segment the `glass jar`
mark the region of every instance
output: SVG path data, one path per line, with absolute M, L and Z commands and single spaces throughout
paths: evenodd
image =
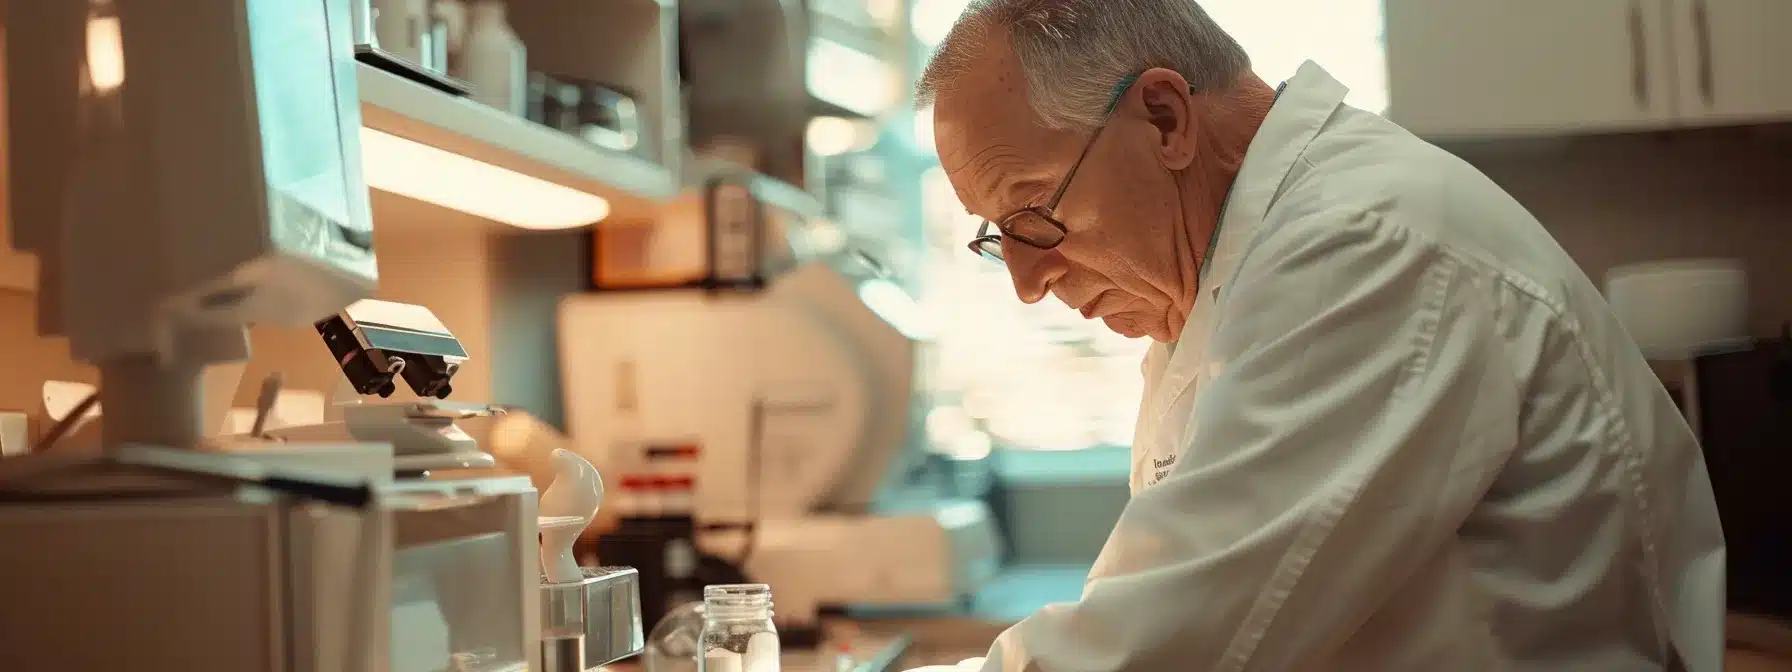
M 702 601 L 691 601 L 668 612 L 652 630 L 645 641 L 643 656 L 647 672 L 694 672 L 701 657 L 700 639 L 704 625 Z
M 770 587 L 764 584 L 708 585 L 704 590 L 702 633 L 700 639 L 701 655 L 698 660 L 698 672 L 778 672 L 780 668 L 780 649 L 778 637 L 772 619 L 772 604 Z

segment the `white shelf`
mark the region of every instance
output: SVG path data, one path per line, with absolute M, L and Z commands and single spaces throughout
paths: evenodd
M 670 170 L 645 158 L 592 145 L 577 138 L 462 97 L 453 96 L 364 64 L 357 64 L 362 123 L 367 127 L 608 199 L 612 207 L 612 218 L 645 219 L 654 217 L 661 203 L 677 197 L 680 181 Z

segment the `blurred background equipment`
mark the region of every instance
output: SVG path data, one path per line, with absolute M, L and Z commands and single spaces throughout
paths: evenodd
M 439 436 L 457 452 L 478 452 L 442 411 L 467 352 L 442 322 L 422 306 L 366 299 L 379 286 L 373 225 L 364 181 L 357 96 L 347 3 L 217 3 L 178 15 L 148 2 L 7 4 L 8 102 L 7 119 L 10 163 L 34 168 L 8 173 L 13 246 L 37 257 L 38 329 L 67 339 L 72 354 L 100 370 L 99 388 L 70 406 L 29 453 L 0 461 L 0 527 L 7 539 L 31 539 L 32 552 L 0 554 L 0 591 L 33 614 L 0 631 L 9 664 L 24 669 L 368 670 L 539 669 L 572 653 L 579 671 L 639 652 L 642 639 L 631 570 L 564 568 L 570 549 L 540 549 L 537 531 L 569 516 L 581 529 L 599 507 L 595 497 L 549 497 L 544 524 L 528 478 L 461 473 L 429 478 L 393 454 Z M 233 394 L 218 394 L 217 379 L 240 379 L 252 323 L 313 330 L 329 344 L 318 350 L 357 393 L 392 395 L 399 377 L 423 400 L 369 422 L 354 405 L 320 443 L 268 432 L 285 376 L 271 375 L 255 394 L 255 415 L 247 435 L 222 435 Z M 544 634 L 542 605 L 563 590 L 576 591 L 583 613 Z M 90 420 L 100 427 L 93 451 L 54 451 L 70 428 Z M 107 632 L 109 647 L 60 646 L 72 632 Z M 574 486 L 595 484 L 595 471 L 581 458 L 560 452 L 579 468 Z M 122 574 L 115 548 L 134 549 Z
M 748 295 L 606 293 L 567 300 L 562 309 L 563 353 L 571 435 L 583 445 L 605 449 L 599 464 L 622 479 L 626 504 L 619 527 L 599 541 L 599 556 L 622 558 L 643 570 L 644 615 L 652 619 L 689 600 L 694 586 L 724 581 L 705 569 L 778 586 L 780 628 L 788 644 L 818 630 L 821 607 L 860 604 L 942 605 L 966 599 L 996 572 L 1000 546 L 985 504 L 960 499 L 909 476 L 927 464 L 918 427 L 922 409 L 913 387 L 915 337 L 925 331 L 910 299 L 856 255 L 839 255 L 804 264 L 772 280 L 764 292 Z M 638 325 L 628 330 L 602 329 L 611 324 Z M 696 554 L 694 563 L 676 560 L 682 554 Z
M 287 669 L 439 669 L 448 652 L 540 657 L 550 629 L 560 665 L 588 665 L 641 648 L 640 621 L 589 619 L 573 603 L 659 613 L 715 583 L 769 583 L 789 666 L 831 664 L 842 646 L 863 670 L 981 656 L 994 632 L 1050 601 L 1073 600 L 1124 503 L 1144 348 L 1054 304 L 1021 305 L 1004 270 L 963 252 L 977 219 L 965 213 L 934 155 L 930 111 L 912 109 L 907 91 L 967 0 L 348 0 L 323 4 L 244 2 L 212 14 L 166 13 L 143 0 L 9 1 L 0 4 L 5 132 L 0 134 L 0 353 L 0 519 L 48 534 L 38 559 L 107 558 L 129 545 L 138 581 L 99 595 L 57 592 L 72 614 L 154 619 L 154 607 L 115 608 L 134 586 L 182 586 L 187 627 L 116 647 L 55 652 L 58 665 L 259 654 L 243 647 L 185 646 L 234 625 L 283 621 L 314 656 Z M 1276 83 L 1311 58 L 1352 88 L 1348 103 L 1383 114 L 1474 164 L 1533 211 L 1611 298 L 1702 436 L 1729 539 L 1736 647 L 1792 654 L 1782 498 L 1782 325 L 1791 313 L 1792 80 L 1784 76 L 1792 4 L 1767 0 L 1614 0 L 1434 3 L 1411 0 L 1204 0 L 1203 7 L 1243 44 L 1262 78 Z M 640 571 L 582 572 L 578 582 L 541 581 L 537 495 L 555 484 L 563 449 L 600 467 L 607 501 L 577 537 L 575 554 L 586 567 L 637 563 Z M 39 468 L 87 460 L 162 499 L 196 493 L 233 522 L 208 526 L 115 499 L 126 484 L 85 476 L 40 480 Z M 234 559 L 303 535 L 341 563 L 289 582 Z M 111 522 L 76 522 L 66 506 L 13 495 L 54 487 L 106 502 Z M 289 599 L 301 593 L 387 626 L 318 625 Z M 427 310 L 423 330 L 354 316 L 363 299 Z M 42 566 L 7 565 L 3 580 L 39 591 Z M 34 626 L 0 630 L 10 652 L 45 641 Z M 124 440 L 227 453 L 118 452 Z M 279 669 L 260 658 L 235 658 L 224 669 Z M 390 590 L 350 589 L 356 575 Z M 167 349 L 178 367 L 150 366 Z

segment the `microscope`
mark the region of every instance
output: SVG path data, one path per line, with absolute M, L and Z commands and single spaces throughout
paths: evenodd
M 170 669 L 227 672 L 407 672 L 586 669 L 639 652 L 642 641 L 633 570 L 567 567 L 566 536 L 601 505 L 596 472 L 574 455 L 556 455 L 559 477 L 540 498 L 527 476 L 416 478 L 401 467 L 393 441 L 350 430 L 325 441 L 295 438 L 238 450 L 207 436 L 201 380 L 206 367 L 248 358 L 247 324 L 317 328 L 334 351 L 352 337 L 363 361 L 339 360 L 350 380 L 377 395 L 401 379 L 438 405 L 464 352 L 411 331 L 420 314 L 364 302 L 377 286 L 372 219 L 360 168 L 359 117 L 348 2 L 292 0 L 232 0 L 182 4 L 178 13 L 157 0 L 5 1 L 12 246 L 39 259 L 39 333 L 65 338 L 73 355 L 98 369 L 102 451 L 69 453 L 41 443 L 28 455 L 0 460 L 0 590 L 12 616 L 0 630 L 0 667 L 7 669 Z
M 446 402 L 452 391 L 452 379 L 469 355 L 447 327 L 425 306 L 362 298 L 340 312 L 314 324 L 344 376 L 348 397 L 335 405 L 341 421 L 284 428 L 248 438 L 254 440 L 391 443 L 395 470 L 403 477 L 422 477 L 435 470 L 492 468 L 496 463 L 458 423 L 502 416 L 506 409 L 490 405 Z M 419 398 L 414 401 L 368 401 L 360 397 L 390 398 L 401 380 Z

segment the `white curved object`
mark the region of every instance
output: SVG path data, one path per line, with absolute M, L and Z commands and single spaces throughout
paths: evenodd
M 753 469 L 751 445 L 761 441 L 761 478 L 776 485 L 758 493 L 757 507 L 764 518 L 803 517 L 814 511 L 866 511 L 907 446 L 917 344 L 864 304 L 857 282 L 817 260 L 781 275 L 768 291 L 750 298 L 718 302 L 702 296 L 593 294 L 571 296 L 561 304 L 560 326 L 568 427 L 576 444 L 612 451 L 599 458 L 610 468 L 632 468 L 636 456 L 614 448 L 647 440 L 694 441 L 702 446 L 697 510 L 736 514 L 756 503 L 743 475 Z M 639 399 L 632 417 L 617 410 L 626 407 L 624 391 Z M 622 362 L 631 365 L 628 379 L 614 373 Z M 614 324 L 636 325 L 628 330 L 613 329 Z M 756 403 L 765 416 L 754 418 Z
M 1606 296 L 1619 320 L 1646 356 L 1661 359 L 1680 359 L 1689 357 L 1701 347 L 1747 337 L 1748 300 L 1747 271 L 1740 261 L 1732 259 L 1680 259 L 1614 267 L 1607 273 Z
M 543 573 L 549 583 L 567 583 L 581 581 L 583 576 L 573 552 L 574 543 L 596 514 L 602 503 L 603 489 L 600 475 L 587 460 L 565 449 L 558 449 L 552 454 L 556 474 L 554 480 L 540 498 L 538 525 L 541 535 L 540 555 Z

